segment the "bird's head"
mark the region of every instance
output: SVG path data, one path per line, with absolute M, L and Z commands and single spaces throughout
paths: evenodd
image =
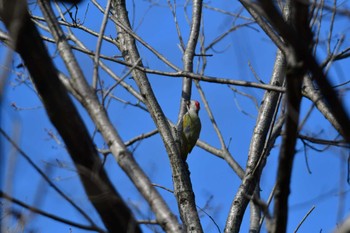
M 198 113 L 200 109 L 200 104 L 199 102 L 195 100 L 190 100 L 192 101 L 188 101 L 186 104 L 187 108 L 188 111 L 192 110 L 196 112 L 198 115 Z

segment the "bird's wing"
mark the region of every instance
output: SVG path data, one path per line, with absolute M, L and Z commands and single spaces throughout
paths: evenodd
M 189 115 L 187 114 L 185 114 L 183 118 L 183 123 L 182 121 L 183 128 L 183 132 L 188 139 L 189 134 L 191 130 L 191 128 L 190 128 L 192 121 L 191 123 L 191 119 Z

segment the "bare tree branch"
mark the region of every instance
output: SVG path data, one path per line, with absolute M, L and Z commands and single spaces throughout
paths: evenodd
M 75 164 L 86 192 L 89 198 L 99 214 L 107 229 L 113 232 L 129 230 L 133 232 L 141 232 L 129 209 L 114 188 L 104 171 L 96 169 L 101 165 L 97 152 L 85 126 L 76 109 L 58 78 L 57 73 L 44 45 L 41 40 L 38 32 L 30 18 L 26 6 L 26 2 L 22 0 L 14 1 L 2 0 L 1 17 L 9 31 L 12 38 L 15 42 L 14 47 L 21 56 L 25 64 L 29 70 L 34 84 L 41 97 L 50 119 L 60 133 Z
M 100 30 L 96 47 L 96 52 L 94 58 L 94 67 L 93 71 L 92 88 L 95 89 L 97 88 L 98 76 L 99 58 L 102 44 L 104 32 L 108 21 L 108 17 L 111 6 L 111 0 L 107 0 L 107 4 Z
M 338 122 L 342 122 L 341 126 L 341 130 L 338 132 L 350 143 L 350 119 L 343 105 L 321 68 L 317 63 L 315 58 L 312 53 L 309 49 L 307 44 L 300 38 L 299 34 L 295 32 L 292 27 L 285 22 L 282 17 L 277 10 L 272 2 L 268 0 L 261 0 L 261 7 L 264 11 L 268 20 L 279 34 L 289 46 L 289 48 L 286 55 L 292 54 L 294 52 L 296 56 L 300 58 L 301 65 L 306 66 L 308 70 L 312 73 L 313 77 L 319 88 L 322 96 L 331 110 L 332 114 L 334 115 Z M 289 63 L 296 62 L 289 59 L 294 57 L 287 56 Z
M 245 195 L 251 195 L 254 190 L 261 172 L 263 164 L 259 164 L 260 157 L 269 152 L 264 152 L 264 146 L 267 139 L 268 141 L 268 134 L 271 128 L 276 110 L 279 107 L 277 103 L 279 99 L 280 93 L 271 91 L 266 91 L 259 110 L 259 114 L 257 118 L 256 124 L 250 146 L 246 168 L 245 175 L 233 201 L 231 207 L 227 220 L 225 228 L 225 233 L 234 232 L 239 232 L 240 226 L 247 206 L 250 200 Z M 284 81 L 285 67 L 285 60 L 282 53 L 278 51 L 275 61 L 274 69 L 270 83 L 270 85 L 282 86 Z M 258 165 L 260 169 L 256 169 Z
M 88 85 L 86 80 L 66 40 L 60 40 L 64 35 L 58 24 L 53 17 L 53 13 L 51 7 L 44 1 L 40 1 L 40 6 L 44 13 L 47 21 L 50 25 L 50 28 L 55 39 L 60 52 L 72 77 L 72 85 L 83 98 L 82 104 L 84 105 L 110 148 L 110 150 L 119 164 L 134 183 L 135 185 L 148 202 L 150 206 L 156 215 L 158 221 L 165 231 L 174 232 L 179 232 L 180 227 L 174 215 L 173 215 L 164 201 L 157 191 L 153 188 L 148 178 L 135 161 L 110 121 L 105 111 L 100 104 L 96 96 Z
M 133 76 L 140 90 L 141 95 L 144 97 L 146 105 L 159 131 L 171 162 L 174 187 L 174 193 L 177 200 L 181 218 L 188 232 L 202 232 L 201 226 L 199 220 L 196 207 L 195 206 L 194 195 L 188 173 L 182 160 L 180 155 L 178 145 L 177 145 L 169 124 L 157 100 L 154 95 L 152 88 L 145 73 L 138 70 L 133 70 Z M 140 57 L 134 38 L 129 32 L 131 30 L 125 3 L 124 1 L 116 0 L 112 2 L 113 15 L 119 20 L 119 24 L 117 24 L 119 48 L 123 55 L 125 60 L 129 62 L 136 62 Z
M 302 96 L 302 92 L 301 90 L 303 78 L 308 68 L 301 62 L 301 54 L 299 54 L 293 50 L 291 50 L 285 55 L 290 57 L 287 60 L 287 67 L 286 80 L 287 94 L 286 98 L 287 106 L 285 132 L 283 138 L 279 156 L 279 160 L 275 193 L 274 212 L 274 224 L 271 230 L 278 233 L 286 232 L 288 215 L 288 201 L 290 190 L 291 175 L 298 132 L 300 108 Z M 289 8 L 290 16 L 287 20 L 288 23 L 302 39 L 302 40 L 311 51 L 312 34 L 309 28 L 309 24 L 308 5 L 295 1 L 287 1 L 286 7 Z M 272 9 L 274 13 L 276 10 L 271 1 L 261 1 L 261 4 L 266 14 L 271 14 L 273 18 L 275 14 L 268 11 Z M 274 18 L 274 20 L 282 20 L 278 19 Z
M 223 0 L 205 3 L 201 0 L 185 1 L 142 1 L 108 0 L 102 5 L 96 0 L 74 5 L 39 0 L 33 4 L 22 0 L 14 0 L 15 18 L 9 7 L 0 9 L 1 22 L 3 14 L 10 19 L 0 31 L 0 43 L 12 49 L 2 62 L 0 86 L 6 87 L 2 109 L 6 111 L 1 120 L 17 121 L 17 114 L 25 128 L 31 123 L 28 114 L 44 119 L 42 109 L 50 104 L 48 112 L 56 127 L 67 127 L 55 133 L 44 120 L 43 132 L 23 132 L 25 147 L 29 141 L 29 149 L 37 149 L 37 133 L 44 133 L 49 141 L 42 144 L 46 155 L 57 157 L 51 153 L 58 150 L 73 158 L 73 168 L 60 158 L 57 163 L 59 175 L 53 180 L 33 162 L 44 154 L 33 153 L 31 159 L 16 145 L 12 146 L 7 136 L 3 136 L 4 152 L 5 171 L 0 172 L 0 177 L 7 171 L 5 188 L 0 192 L 5 205 L 0 206 L 0 233 L 15 222 L 15 228 L 27 231 L 44 221 L 57 227 L 67 223 L 79 227 L 83 231 L 120 232 L 116 222 L 122 227 L 130 223 L 132 232 L 147 228 L 155 232 L 185 232 L 222 231 L 222 217 L 227 218 L 225 233 L 248 231 L 252 233 L 264 232 L 284 232 L 299 225 L 292 210 L 296 208 L 307 208 L 316 201 L 338 202 L 338 209 L 318 213 L 322 217 L 333 213 L 337 217 L 333 224 L 338 224 L 344 217 L 345 184 L 350 183 L 350 160 L 347 121 L 349 117 L 341 104 L 349 104 L 350 82 L 345 73 L 350 54 L 347 38 L 349 32 L 344 20 L 349 20 L 349 3 L 335 0 L 258 1 L 244 0 L 227 3 Z M 185 110 L 183 102 L 193 96 L 193 81 L 206 111 L 201 112 L 202 134 L 196 145 L 202 149 L 189 165 L 179 158 L 182 142 L 180 123 Z M 340 169 L 328 175 L 333 178 L 340 177 L 339 182 L 331 183 L 333 195 L 338 190 L 339 197 L 336 201 L 329 192 L 313 198 L 314 193 L 300 188 L 291 175 L 295 169 L 305 168 L 297 177 L 311 175 L 319 181 L 313 184 L 318 187 L 324 183 L 314 160 L 319 164 L 339 161 Z M 70 188 L 72 177 L 63 176 L 67 171 L 79 176 L 82 186 L 77 187 L 79 192 L 86 192 L 94 210 L 101 217 L 100 226 L 69 196 L 62 192 L 54 183 L 59 181 L 63 188 Z M 34 168 L 33 175 L 38 176 L 45 189 L 52 186 L 54 192 L 42 198 L 42 185 L 35 185 L 35 179 L 29 182 L 34 186 L 14 200 L 10 194 L 18 188 L 24 176 L 18 176 L 15 166 L 21 162 L 23 155 L 25 168 Z M 68 220 L 55 213 L 43 212 L 51 206 L 56 191 L 64 198 L 60 201 L 77 211 L 86 223 L 81 224 L 73 218 Z M 137 190 L 116 186 L 129 201 L 127 207 L 109 180 L 118 172 L 123 172 L 117 182 L 126 178 Z M 41 35 L 32 39 L 33 30 L 21 30 L 27 4 L 30 11 L 30 19 Z M 66 104 L 67 90 L 73 100 L 78 100 L 83 119 Z M 232 180 L 241 180 L 230 185 L 231 204 L 222 196 L 228 187 L 220 184 Z M 164 165 L 161 159 L 148 153 L 165 151 L 170 162 Z M 83 129 L 77 130 L 72 125 L 78 122 L 75 127 L 84 127 L 85 122 L 92 132 L 91 136 Z M 227 178 L 217 183 L 213 178 L 222 173 Z M 273 69 L 270 54 L 277 48 Z M 46 55 L 36 45 L 45 42 Z M 201 209 L 195 202 L 206 200 L 210 199 Z M 288 199 L 296 199 L 298 204 L 288 206 Z M 117 205 L 125 207 L 126 214 L 122 216 Z M 16 47 L 19 54 L 27 54 L 22 61 L 15 53 Z M 22 202 L 24 194 L 35 202 Z M 301 158 L 294 162 L 294 154 L 300 152 Z M 148 174 L 156 180 L 157 184 L 151 182 Z M 43 82 L 53 86 L 44 89 Z M 136 221 L 129 209 L 140 219 Z M 171 107 L 177 95 L 178 103 Z M 35 103 L 40 98 L 45 105 Z M 160 106 L 165 99 L 170 104 Z M 33 215 L 39 220 L 32 224 Z M 43 14 L 37 9 L 40 3 Z M 170 181 L 174 186 L 167 189 Z M 225 217 L 218 212 L 227 212 Z M 106 160 L 112 155 L 114 160 Z
M 29 205 L 17 199 L 12 197 L 0 190 L 0 197 L 5 199 L 16 204 L 29 210 L 33 212 L 41 215 L 59 222 L 82 229 L 92 231 L 96 231 L 100 233 L 105 233 L 105 231 L 103 229 L 99 228 L 96 226 L 89 226 L 74 222 L 46 212 L 35 207 Z
M 92 226 L 92 227 L 96 227 L 96 226 L 90 217 L 75 203 L 61 190 L 52 182 L 49 178 L 34 162 L 16 143 L 15 141 L 11 139 L 9 135 L 1 128 L 0 129 L 0 133 L 5 139 L 11 143 L 14 148 L 18 151 L 20 155 L 24 157 L 28 162 L 41 176 L 49 185 L 51 187 L 63 198 L 75 208 Z
M 190 32 L 188 41 L 183 56 L 184 72 L 193 72 L 193 61 L 194 57 L 200 30 L 201 19 L 202 15 L 202 0 L 194 0 L 192 8 L 192 20 L 190 26 Z M 182 91 L 182 96 L 179 115 L 178 116 L 178 123 L 180 122 L 185 112 L 185 101 L 189 101 L 191 97 L 192 85 L 192 80 L 188 77 L 183 78 Z

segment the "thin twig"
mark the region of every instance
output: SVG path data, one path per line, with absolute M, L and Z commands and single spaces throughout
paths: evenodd
M 298 225 L 296 229 L 295 228 L 294 233 L 296 233 L 307 218 L 312 212 L 315 208 L 315 206 L 312 206 L 312 207 L 306 214 Z
M 111 0 L 107 0 L 107 5 L 104 14 L 103 21 L 102 21 L 100 30 L 96 47 L 96 50 L 94 58 L 93 74 L 92 83 L 92 88 L 95 89 L 97 88 L 98 76 L 99 58 L 100 55 L 103 38 L 104 32 L 108 21 L 108 17 L 111 6 Z
M 18 151 L 20 155 L 24 157 L 28 162 L 40 175 L 49 185 L 51 187 L 62 197 L 76 209 L 92 226 L 96 226 L 92 219 L 76 204 L 54 184 L 46 174 L 35 164 L 33 160 L 31 160 L 30 156 L 25 153 L 18 145 L 15 141 L 11 139 L 9 135 L 1 128 L 0 127 L 0 132 L 7 141 L 10 142 L 13 147 Z
M 54 220 L 68 225 L 76 227 L 82 229 L 92 231 L 96 231 L 101 233 L 105 233 L 106 231 L 94 225 L 90 226 L 85 225 L 71 221 L 49 213 L 29 205 L 23 202 L 8 195 L 2 191 L 0 189 L 0 197 L 1 197 L 10 201 L 18 205 L 31 211 L 36 213 Z

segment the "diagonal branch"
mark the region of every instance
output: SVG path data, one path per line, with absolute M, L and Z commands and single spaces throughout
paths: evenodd
M 92 88 L 95 89 L 97 88 L 97 83 L 99 78 L 98 75 L 98 71 L 100 55 L 104 33 L 108 21 L 108 17 L 111 5 L 111 0 L 107 0 L 107 4 L 100 30 L 97 42 L 96 48 L 96 52 L 94 58 L 94 67 L 93 71 Z
M 266 156 L 269 152 L 264 150 L 267 139 L 269 140 L 268 136 L 273 122 L 275 113 L 279 106 L 277 103 L 280 97 L 280 93 L 272 91 L 266 91 L 262 101 L 253 134 L 249 150 L 245 174 L 242 180 L 242 182 L 232 202 L 229 214 L 226 222 L 225 233 L 237 232 L 238 233 L 241 225 L 246 208 L 250 200 L 246 196 L 252 194 L 258 182 L 258 178 L 260 175 L 264 164 L 260 164 L 261 158 L 262 156 Z M 285 67 L 285 60 L 283 54 L 279 51 L 276 56 L 275 63 L 271 80 L 270 85 L 282 86 L 284 81 Z
M 95 94 L 88 84 L 84 77 L 83 73 L 76 60 L 67 41 L 61 39 L 65 37 L 63 32 L 53 15 L 53 12 L 50 5 L 44 0 L 40 0 L 40 6 L 44 13 L 46 19 L 49 24 L 52 34 L 56 41 L 58 49 L 71 75 L 73 88 L 83 97 L 81 102 L 88 112 L 102 136 L 110 148 L 111 152 L 121 167 L 129 177 L 140 192 L 147 201 L 155 214 L 158 222 L 165 231 L 170 232 L 179 232 L 180 228 L 176 218 L 172 213 L 158 192 L 154 188 L 146 175 L 133 158 L 132 154 L 128 151 L 121 138 L 110 121 L 103 107 L 99 102 Z
M 41 215 L 59 222 L 61 222 L 70 226 L 73 226 L 82 229 L 90 231 L 96 231 L 100 233 L 105 233 L 105 231 L 103 229 L 99 228 L 96 226 L 89 226 L 74 222 L 69 220 L 70 219 L 65 219 L 60 217 L 44 211 L 29 205 L 17 199 L 12 197 L 0 190 L 0 197 L 16 204 L 33 212 Z
M 0 133 L 7 141 L 11 143 L 14 148 L 18 151 L 20 155 L 24 157 L 28 162 L 40 175 L 49 185 L 52 189 L 56 191 L 59 195 L 69 203 L 94 227 L 96 227 L 96 226 L 91 218 L 75 203 L 60 189 L 53 183 L 50 179 L 34 162 L 30 157 L 29 155 L 25 153 L 13 139 L 1 128 L 0 129 Z
M 202 232 L 202 231 L 194 199 L 194 195 L 188 173 L 182 160 L 180 155 L 178 146 L 176 142 L 170 126 L 154 94 L 151 86 L 145 73 L 136 69 L 132 71 L 134 79 L 140 90 L 140 92 L 144 99 L 148 110 L 159 131 L 168 154 L 171 164 L 174 187 L 174 193 L 177 200 L 180 216 L 184 224 L 187 232 Z M 127 62 L 135 63 L 140 57 L 136 45 L 134 36 L 128 32 L 132 30 L 131 29 L 125 4 L 125 1 L 119 0 L 114 0 L 112 3 L 112 9 L 114 17 L 118 22 L 117 27 L 118 34 L 119 48 Z M 143 66 L 141 61 L 139 66 Z
M 1 17 L 9 30 L 11 38 L 15 43 L 13 46 L 22 58 L 31 75 L 32 80 L 42 100 L 48 115 L 52 123 L 57 129 L 65 143 L 71 157 L 74 162 L 85 190 L 91 202 L 99 214 L 107 229 L 111 232 L 124 232 L 129 230 L 135 232 L 141 232 L 129 209 L 114 188 L 103 169 L 99 170 L 101 163 L 96 150 L 87 130 L 77 110 L 68 95 L 66 90 L 58 79 L 56 70 L 48 53 L 41 39 L 38 31 L 31 20 L 26 7 L 26 2 L 22 0 L 13 1 L 3 0 L 1 3 Z

